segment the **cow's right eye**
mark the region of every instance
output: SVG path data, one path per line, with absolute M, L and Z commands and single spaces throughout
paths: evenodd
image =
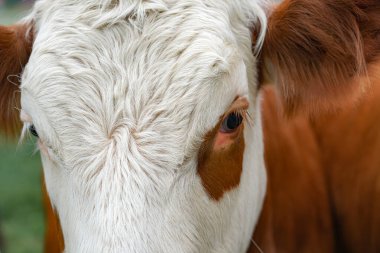
M 29 132 L 34 136 L 38 138 L 39 136 L 37 131 L 36 130 L 34 125 L 32 123 L 29 127 Z

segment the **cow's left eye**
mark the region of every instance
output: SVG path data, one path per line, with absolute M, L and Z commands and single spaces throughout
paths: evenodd
M 221 126 L 220 131 L 224 133 L 231 133 L 238 129 L 238 127 L 242 124 L 243 120 L 243 116 L 239 113 L 235 112 L 232 112 L 224 119 Z
M 37 131 L 36 130 L 34 125 L 32 123 L 29 127 L 29 132 L 34 136 L 38 138 L 39 136 Z

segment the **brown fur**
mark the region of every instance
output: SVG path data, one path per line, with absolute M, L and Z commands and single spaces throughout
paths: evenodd
M 265 253 L 284 252 L 294 253 L 305 252 L 327 253 L 334 252 L 334 242 L 332 222 L 327 189 L 317 144 L 307 118 L 297 117 L 288 120 L 282 116 L 282 111 L 272 88 L 268 86 L 263 88 L 264 99 L 262 104 L 265 147 L 265 158 L 268 177 L 267 193 L 263 211 L 254 235 L 254 240 Z M 259 252 L 253 243 L 248 253 Z
M 293 128 L 297 128 L 297 119 L 291 119 L 286 126 L 276 121 L 267 110 L 268 106 L 264 101 L 264 125 L 267 167 L 269 177 L 268 194 L 263 213 L 254 237 L 266 252 L 326 252 L 326 249 L 319 249 L 316 242 L 323 237 L 323 229 L 314 227 L 312 221 L 317 218 L 305 205 L 320 204 L 326 205 L 326 193 L 328 193 L 331 210 L 322 212 L 319 218 L 331 216 L 333 220 L 336 252 L 380 252 L 380 222 L 380 175 L 378 153 L 380 146 L 380 135 L 378 130 L 380 125 L 380 99 L 380 2 L 376 0 L 285 0 L 273 13 L 269 21 L 268 36 L 265 43 L 263 56 L 270 62 L 269 66 L 275 70 L 279 90 L 287 113 L 294 113 L 300 109 L 310 112 L 340 107 L 339 115 L 335 114 L 314 118 L 309 125 L 307 118 L 301 119 L 304 123 L 297 131 L 287 132 Z M 313 175 L 306 171 L 314 167 L 310 164 L 302 170 L 297 160 L 318 160 Z M 315 240 L 311 240 L 309 246 L 303 248 L 302 234 L 311 234 Z M 301 183 L 310 180 L 296 191 L 292 188 L 291 181 Z M 298 224 L 306 223 L 304 228 L 293 225 L 296 219 Z M 295 210 L 289 208 L 289 201 L 293 201 Z M 365 89 L 370 95 L 363 98 Z M 270 122 L 277 127 L 268 126 L 266 122 Z M 307 217 L 307 222 L 299 220 Z
M 20 75 L 29 58 L 32 47 L 32 33 L 29 25 L 16 25 L 7 27 L 5 26 L 0 26 L 0 131 L 8 135 L 15 135 L 20 126 L 19 113 L 17 109 L 19 105 L 20 96 L 18 91 L 19 87 Z
M 240 128 L 232 145 L 226 149 L 215 152 L 213 149 L 215 137 L 218 134 L 221 122 L 210 132 L 206 135 L 205 140 L 202 145 L 198 157 L 198 172 L 202 181 L 202 183 L 209 196 L 215 200 L 219 200 L 225 192 L 239 185 L 242 171 L 243 161 L 243 155 L 245 147 L 243 133 L 242 134 L 243 127 Z
M 299 109 L 311 112 L 322 109 L 327 110 L 337 106 L 342 106 L 348 99 L 355 100 L 361 96 L 367 85 L 366 79 L 359 79 L 367 74 L 365 65 L 372 62 L 379 56 L 380 44 L 379 36 L 380 18 L 380 2 L 376 0 L 292 0 L 286 0 L 275 9 L 269 19 L 268 30 L 263 50 L 263 57 L 270 62 L 273 67 L 276 76 L 275 81 L 278 85 L 286 112 L 293 113 Z
M 335 221 L 335 225 L 340 250 L 346 252 L 362 252 L 371 253 L 380 252 L 380 135 L 380 60 L 377 71 L 378 75 L 371 76 L 372 86 L 365 98 L 355 105 L 349 104 L 342 110 L 335 114 L 328 114 L 313 121 L 317 138 L 319 143 L 330 193 Z

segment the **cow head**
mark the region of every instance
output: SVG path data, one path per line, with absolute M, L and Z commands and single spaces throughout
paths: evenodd
M 366 62 L 362 23 L 373 21 L 366 13 L 366 7 L 343 1 L 287 1 L 272 12 L 267 31 L 266 6 L 263 1 L 192 1 L 138 1 L 55 1 L 41 0 L 36 3 L 33 13 L 25 24 L 0 30 L 0 57 L 5 60 L 0 69 L 0 102 L 8 106 L 1 108 L 2 127 L 9 132 L 13 127 L 12 98 L 15 88 L 7 76 L 20 74 L 33 44 L 31 55 L 22 73 L 21 86 L 21 117 L 25 129 L 37 137 L 43 163 L 47 189 L 61 222 L 67 252 L 244 252 L 250 244 L 252 232 L 261 209 L 266 184 L 259 105 L 258 58 L 252 51 L 252 38 L 256 38 L 254 52 L 259 52 L 266 30 L 268 34 L 260 58 L 267 60 L 275 72 L 282 96 L 290 112 L 299 107 L 316 108 L 329 98 L 362 89 L 351 81 L 364 73 Z M 368 36 L 370 42 L 378 37 Z

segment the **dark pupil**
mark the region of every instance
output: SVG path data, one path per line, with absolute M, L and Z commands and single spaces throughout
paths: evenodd
M 30 125 L 29 127 L 29 131 L 33 136 L 38 137 L 38 134 L 36 130 L 34 125 Z
M 232 113 L 228 116 L 227 120 L 226 125 L 228 129 L 229 130 L 233 130 L 237 128 L 242 122 L 243 118 L 242 117 L 239 113 Z

